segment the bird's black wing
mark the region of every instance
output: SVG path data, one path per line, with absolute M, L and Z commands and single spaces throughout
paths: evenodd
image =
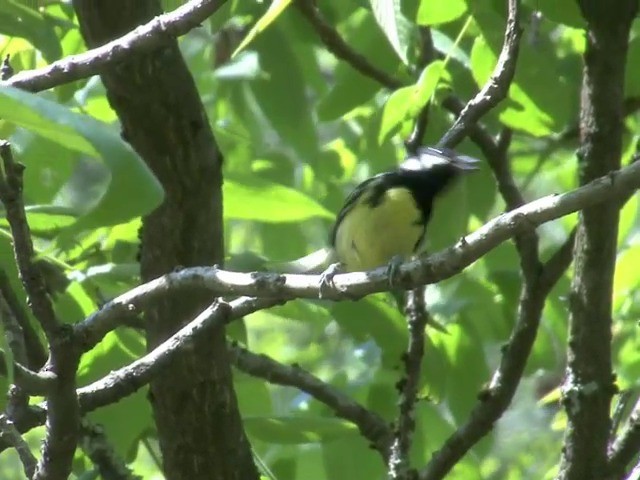
M 365 180 L 358 185 L 354 189 L 347 197 L 340 211 L 337 216 L 329 237 L 330 245 L 334 246 L 338 227 L 345 217 L 352 209 L 363 194 L 376 184 L 382 181 L 391 172 L 385 172 L 376 175 Z

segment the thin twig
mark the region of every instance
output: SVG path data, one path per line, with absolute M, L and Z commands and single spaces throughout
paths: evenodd
M 637 456 L 640 449 L 640 400 L 638 400 L 635 405 L 622 433 L 616 438 L 610 449 L 607 470 L 609 474 L 612 478 L 617 478 L 624 472 L 630 462 Z
M 0 322 L 2 325 L 2 331 L 6 340 L 8 351 L 3 353 L 3 359 L 0 368 L 5 367 L 10 371 L 6 372 L 8 380 L 14 384 L 10 385 L 7 394 L 7 405 L 6 410 L 10 415 L 17 410 L 27 407 L 29 400 L 28 395 L 18 386 L 15 378 L 12 378 L 16 371 L 14 363 L 25 365 L 27 364 L 27 357 L 24 336 L 21 328 L 6 300 L 3 292 L 6 285 L 0 285 Z M 1 277 L 3 272 L 0 272 Z
M 12 233 L 15 258 L 23 285 L 28 296 L 28 302 L 36 318 L 40 322 L 47 337 L 51 339 L 60 326 L 54 312 L 52 303 L 47 292 L 46 285 L 41 273 L 35 261 L 35 255 L 31 235 L 27 221 L 22 196 L 24 166 L 15 162 L 9 142 L 0 141 L 0 157 L 2 161 L 2 169 L 0 169 L 0 199 L 6 208 L 6 216 Z
M 431 101 L 428 101 L 421 110 L 415 121 L 413 130 L 408 138 L 404 142 L 408 154 L 415 155 L 422 144 L 423 140 L 428 124 Z M 419 34 L 421 42 L 419 52 L 419 59 L 417 63 L 418 68 L 422 69 L 429 65 L 435 58 L 435 52 L 430 27 L 419 27 Z
M 134 475 L 125 462 L 116 452 L 114 447 L 108 440 L 102 427 L 89 421 L 88 419 L 84 418 L 81 425 L 81 440 L 80 445 L 83 450 L 97 468 L 101 478 L 111 480 L 141 480 L 142 476 Z
M 27 314 L 12 287 L 8 276 L 4 270 L 0 268 L 0 294 L 4 298 L 11 313 L 21 329 L 24 340 L 26 355 L 26 359 L 23 363 L 31 369 L 35 371 L 40 369 L 45 363 L 48 355 L 40 339 Z
M 355 51 L 340 35 L 335 28 L 331 25 L 323 18 L 313 0 L 296 0 L 295 4 L 314 29 L 324 44 L 331 53 L 338 58 L 346 62 L 359 72 L 365 76 L 373 79 L 389 89 L 394 90 L 403 86 L 403 82 L 397 79 L 370 63 L 367 58 Z
M 24 440 L 15 426 L 6 416 L 2 415 L 0 417 L 0 438 L 2 438 L 9 442 L 15 449 L 21 461 L 27 479 L 33 478 L 37 464 L 37 460 L 31 452 L 29 445 Z
M 496 180 L 499 192 L 505 201 L 508 210 L 512 210 L 526 203 L 522 194 L 516 183 L 511 171 L 508 155 L 508 149 L 510 145 L 512 133 L 510 129 L 503 129 L 496 142 L 483 126 L 471 123 L 467 128 L 467 133 L 472 141 L 481 149 L 490 166 Z M 515 236 L 516 247 L 520 256 L 521 266 L 525 275 L 536 276 L 541 267 L 538 250 L 539 246 L 539 239 L 532 225 L 531 228 L 524 230 Z M 443 106 L 457 115 L 461 115 L 464 108 L 462 102 L 456 97 L 452 95 L 444 99 Z

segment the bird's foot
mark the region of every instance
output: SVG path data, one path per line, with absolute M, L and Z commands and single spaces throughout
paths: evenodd
M 320 276 L 319 291 L 319 298 L 322 299 L 326 295 L 328 287 L 331 289 L 335 287 L 333 279 L 334 276 L 342 272 L 343 265 L 339 262 L 330 265 Z
M 400 266 L 404 263 L 404 257 L 400 255 L 396 255 L 392 257 L 387 266 L 387 271 L 389 286 L 392 290 L 396 289 L 397 283 L 397 275 L 399 274 L 399 270 Z

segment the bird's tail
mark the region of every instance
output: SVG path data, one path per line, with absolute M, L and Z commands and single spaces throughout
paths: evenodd
M 272 263 L 268 265 L 268 271 L 283 273 L 308 274 L 321 273 L 333 263 L 337 260 L 333 248 L 325 247 L 309 254 L 296 260 L 286 262 Z

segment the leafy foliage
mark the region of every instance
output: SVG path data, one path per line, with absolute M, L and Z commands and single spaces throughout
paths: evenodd
M 273 260 L 294 259 L 324 245 L 333 218 L 347 193 L 362 179 L 395 166 L 404 155 L 404 144 L 422 108 L 432 100 L 425 143 L 435 143 L 453 120 L 441 102 L 450 91 L 468 99 L 488 78 L 499 54 L 506 16 L 503 1 L 322 1 L 322 13 L 356 51 L 405 86 L 392 91 L 330 55 L 292 2 L 275 0 L 271 3 L 232 1 L 201 28 L 181 39 L 182 50 L 195 78 L 225 160 L 225 240 L 230 261 L 249 252 Z M 138 156 L 118 137 L 118 124 L 99 81 L 93 77 L 37 96 L 4 87 L 0 90 L 1 134 L 12 141 L 17 157 L 25 166 L 28 215 L 40 256 L 63 280 L 52 285 L 57 313 L 68 323 L 79 321 L 109 299 L 136 285 L 139 218 L 160 203 L 162 192 Z M 504 244 L 458 276 L 428 289 L 428 307 L 447 332 L 429 331 L 413 455 L 416 464 L 424 463 L 452 432 L 464 422 L 498 362 L 501 345 L 508 339 L 515 316 L 519 292 L 518 261 L 513 244 Z M 391 421 L 396 414 L 396 384 L 408 334 L 403 316 L 386 295 L 376 295 L 354 303 L 294 302 L 246 317 L 244 331 L 233 325 L 229 334 L 255 352 L 264 353 L 285 364 L 298 364 Z M 528 199 L 572 188 L 576 179 L 575 137 L 567 133 L 577 122 L 584 22 L 574 2 L 526 1 L 530 19 L 509 98 L 483 120 L 494 133 L 507 126 L 514 131 L 511 162 L 516 180 Z M 277 479 L 382 478 L 385 466 L 356 429 L 306 394 L 238 373 L 235 382 L 245 425 L 256 453 Z M 536 343 L 516 402 L 492 433 L 457 464 L 452 478 L 547 478 L 555 472 L 564 416 L 557 401 L 544 400 L 559 386 L 565 363 L 568 279 L 564 277 L 549 297 Z M 73 13 L 63 3 L 51 2 L 38 11 L 14 0 L 0 2 L 0 47 L 16 70 L 28 69 L 83 50 Z M 640 302 L 640 226 L 637 197 L 624 206 L 618 242 L 619 254 L 614 289 L 615 367 L 621 389 L 639 388 L 640 362 L 636 324 Z M 430 250 L 442 249 L 505 208 L 487 167 L 442 199 L 428 232 Z M 158 475 L 154 426 L 143 391 L 92 415 L 137 473 L 148 479 Z M 143 354 L 144 336 L 131 328 L 113 333 L 83 357 L 79 379 L 82 386 Z M 560 246 L 576 223 L 573 216 L 540 228 L 545 254 Z M 10 249 L 8 226 L 0 210 L 0 268 L 8 272 L 16 292 L 21 292 Z M 637 21 L 627 67 L 627 94 L 638 95 L 640 63 Z M 419 34 L 428 25 L 435 50 L 434 60 L 420 65 Z M 16 458 L 6 452 L 0 455 L 2 478 L 20 478 Z M 476 145 L 467 140 L 457 148 L 466 154 L 482 157 Z M 638 135 L 627 134 L 624 162 L 629 160 Z M 627 116 L 627 131 L 638 132 L 640 115 Z M 92 467 L 84 458 L 76 459 L 77 475 Z M 230 47 L 219 41 L 220 31 L 237 41 Z

